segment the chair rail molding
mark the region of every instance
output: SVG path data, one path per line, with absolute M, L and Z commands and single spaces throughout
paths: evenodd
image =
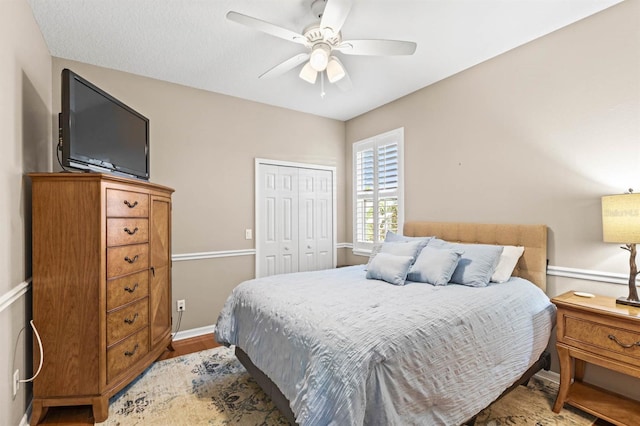
M 584 280 L 603 282 L 614 284 L 628 285 L 629 276 L 626 274 L 599 271 L 574 268 L 549 265 L 547 268 L 547 275 Z
M 172 261 L 176 262 L 194 260 L 198 260 L 216 258 L 230 257 L 241 256 L 246 256 L 255 255 L 256 252 L 255 249 L 243 249 L 239 250 L 230 250 L 218 251 L 200 252 L 192 253 L 172 254 Z
M 7 308 L 17 300 L 21 298 L 30 288 L 32 279 L 30 276 L 29 278 L 12 289 L 8 292 L 0 296 L 0 312 L 4 311 Z

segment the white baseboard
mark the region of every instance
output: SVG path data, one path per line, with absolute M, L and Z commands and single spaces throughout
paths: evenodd
M 32 401 L 31 401 L 28 406 L 26 411 L 21 420 L 19 424 L 19 426 L 29 426 L 29 420 L 32 409 Z
M 187 330 L 179 331 L 173 334 L 173 341 L 177 341 L 209 334 L 215 333 L 216 326 L 215 325 L 206 326 Z
M 560 377 L 559 374 L 551 371 L 550 371 L 541 370 L 534 375 L 544 380 L 546 380 L 559 385 L 560 381 Z

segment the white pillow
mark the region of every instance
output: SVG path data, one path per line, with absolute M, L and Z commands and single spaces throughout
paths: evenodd
M 502 252 L 497 266 L 491 278 L 491 282 L 503 283 L 509 280 L 518 261 L 524 251 L 524 247 L 520 246 L 505 246 Z

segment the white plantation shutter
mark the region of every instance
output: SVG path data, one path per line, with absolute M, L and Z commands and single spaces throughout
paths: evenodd
M 354 202 L 353 208 L 354 214 L 354 251 L 363 250 L 370 250 L 374 243 L 384 241 L 387 231 L 401 232 L 403 214 L 402 162 L 403 130 L 402 128 L 353 144 Z

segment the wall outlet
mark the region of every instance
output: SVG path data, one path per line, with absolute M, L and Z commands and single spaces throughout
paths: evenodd
M 184 299 L 180 299 L 182 300 L 177 300 L 176 305 L 177 303 L 177 311 L 185 311 L 186 309 L 186 304 Z
M 13 375 L 13 396 L 15 397 L 19 388 L 20 382 L 19 373 L 19 369 L 16 369 Z

